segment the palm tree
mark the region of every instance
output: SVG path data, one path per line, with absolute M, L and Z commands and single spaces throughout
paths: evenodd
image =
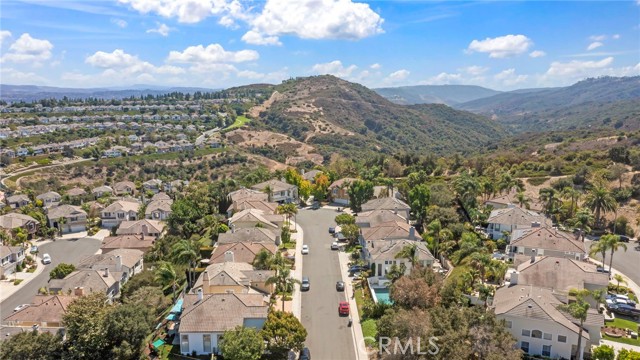
M 406 270 L 406 265 L 403 263 L 399 264 L 401 265 L 394 264 L 391 266 L 387 272 L 386 277 L 393 283 L 403 276 L 405 274 Z
M 494 181 L 484 178 L 480 183 L 480 188 L 483 195 L 483 200 L 488 199 L 496 192 L 496 187 Z
M 505 262 L 491 259 L 490 263 L 489 264 L 489 270 L 497 284 L 501 285 L 504 278 L 508 269 L 508 265 Z
M 174 303 L 176 299 L 176 295 L 177 283 L 178 277 L 174 267 L 171 263 L 167 262 L 162 262 L 155 272 L 155 279 L 160 282 L 163 286 L 167 286 L 171 285 L 172 288 L 173 298 Z
M 557 212 L 559 201 L 556 190 L 552 188 L 543 188 L 539 190 L 540 199 L 544 204 L 545 212 L 549 215 L 555 214 Z
M 291 216 L 295 215 L 298 211 L 297 206 L 293 203 L 287 203 L 289 204 L 285 204 L 277 206 L 276 212 L 279 214 L 285 215 L 286 216 L 287 224 L 289 224 Z
M 612 272 L 613 254 L 621 248 L 626 252 L 627 250 L 627 245 L 620 241 L 620 237 L 612 234 L 602 236 L 600 241 L 606 241 L 609 249 L 610 249 L 610 260 L 609 273 L 611 277 Z
M 560 310 L 568 312 L 572 317 L 580 321 L 578 341 L 576 351 L 575 358 L 581 359 L 582 338 L 584 321 L 586 321 L 589 307 L 590 307 L 589 303 L 584 300 L 583 292 L 579 291 L 576 297 L 576 301 L 568 304 L 563 304 L 558 307 Z
M 261 249 L 256 255 L 252 264 L 256 270 L 266 270 L 271 269 L 274 259 L 274 255 L 265 249 Z
M 442 227 L 440 222 L 437 218 L 427 225 L 428 236 L 430 236 L 433 240 L 433 254 L 436 259 L 438 258 L 439 244 L 441 239 L 441 235 Z
M 476 252 L 471 255 L 471 259 L 470 263 L 471 267 L 478 271 L 480 275 L 481 282 L 483 285 L 485 281 L 486 271 L 488 270 L 491 260 L 490 254 Z
M 518 192 L 516 195 L 516 201 L 520 207 L 524 207 L 528 209 L 529 209 L 530 205 L 530 198 L 527 197 L 524 192 Z
M 280 294 L 282 303 L 282 311 L 284 311 L 285 299 L 286 294 L 294 291 L 295 284 L 300 284 L 300 281 L 291 277 L 291 272 L 290 268 L 283 266 L 279 266 L 274 276 L 267 279 L 265 283 L 267 285 L 275 285 L 275 294 Z
M 484 308 L 488 307 L 487 306 L 487 301 L 489 297 L 493 296 L 494 292 L 494 288 L 493 286 L 481 285 L 478 290 L 479 296 L 480 299 L 484 301 Z
M 617 282 L 617 286 L 616 289 L 619 293 L 620 283 L 627 285 L 627 283 L 625 279 L 619 274 L 615 274 L 613 277 L 613 279 Z
M 602 255 L 602 260 L 603 266 L 604 268 L 606 256 L 606 251 L 609 249 L 608 244 L 606 241 L 602 241 L 602 238 L 601 241 L 595 242 L 592 243 L 589 250 L 589 256 L 594 257 L 598 254 Z
M 400 252 L 397 253 L 395 257 L 397 259 L 402 258 L 407 259 L 412 266 L 414 268 L 418 261 L 418 253 L 417 244 L 412 244 L 410 245 L 405 245 Z
M 184 264 L 189 267 L 188 284 L 189 288 L 193 285 L 195 272 L 195 268 L 197 264 L 200 259 L 200 248 L 198 242 L 183 239 L 179 241 L 172 246 L 172 256 L 177 264 Z
M 67 223 L 67 219 L 64 217 L 60 217 L 57 222 L 58 223 L 59 235 L 61 238 L 63 234 L 63 228 L 65 223 L 66 224 Z
M 480 186 L 475 178 L 466 173 L 454 179 L 453 187 L 461 202 L 465 204 L 470 205 L 474 207 L 477 195 L 480 191 Z
M 595 290 L 591 291 L 591 295 L 596 302 L 596 305 L 598 309 L 599 312 L 600 310 L 600 305 L 604 302 L 605 298 L 605 296 L 607 293 L 607 289 L 605 288 Z
M 263 190 L 268 196 L 268 202 L 271 202 L 273 197 L 273 190 L 271 186 L 269 185 L 267 185 Z
M 518 181 L 512 177 L 510 173 L 506 172 L 506 173 L 502 174 L 498 183 L 498 188 L 501 194 L 505 190 L 508 194 L 513 188 L 518 186 Z
M 568 217 L 571 218 L 574 216 L 574 212 L 578 202 L 582 194 L 579 190 L 571 186 L 566 186 L 561 192 L 561 197 L 565 199 L 570 200 L 570 208 Z
M 584 238 L 586 233 L 590 233 L 591 229 L 590 225 L 594 223 L 594 218 L 592 214 L 586 209 L 582 208 L 576 212 L 575 217 L 571 221 L 573 225 L 580 228 L 580 237 L 584 243 Z
M 597 185 L 590 190 L 587 194 L 585 198 L 584 204 L 590 209 L 594 212 L 595 220 L 597 225 L 601 225 L 601 216 L 607 212 L 614 211 L 617 207 L 617 203 L 616 201 L 607 187 L 603 185 Z

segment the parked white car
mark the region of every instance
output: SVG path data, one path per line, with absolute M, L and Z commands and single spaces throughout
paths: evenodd
M 42 263 L 46 265 L 46 264 L 50 264 L 52 260 L 51 259 L 50 255 L 48 254 L 44 254 L 42 258 Z
M 307 246 L 306 244 L 302 246 L 301 254 L 302 253 L 304 255 L 309 254 L 309 249 L 308 244 Z
M 338 243 L 334 241 L 331 245 L 331 250 L 337 250 L 339 249 L 339 245 Z

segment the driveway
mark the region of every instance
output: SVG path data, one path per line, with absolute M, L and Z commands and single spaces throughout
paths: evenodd
M 613 260 L 613 268 L 625 275 L 637 284 L 640 285 L 640 250 L 636 250 L 636 247 L 640 246 L 639 242 L 632 241 L 626 244 L 628 249 L 626 252 L 622 249 L 615 252 Z M 610 258 L 610 251 L 607 251 L 606 262 L 606 268 L 608 269 Z M 585 240 L 587 252 L 593 241 Z M 596 255 L 595 258 L 600 261 L 602 260 L 600 255 Z
M 49 278 L 49 272 L 58 264 L 62 262 L 76 264 L 84 257 L 95 254 L 101 245 L 101 241 L 96 239 L 85 238 L 76 240 L 59 240 L 39 246 L 39 255 L 41 256 L 47 252 L 52 258 L 52 263 L 45 266 L 44 271 L 29 282 L 25 284 L 22 288 L 0 303 L 0 319 L 4 319 L 9 316 L 14 308 L 21 304 L 31 303 L 33 298 L 41 287 L 47 286 Z
M 310 291 L 302 293 L 302 323 L 308 331 L 306 345 L 309 349 L 313 358 L 324 360 L 352 360 L 355 355 L 354 342 L 352 332 L 348 325 L 348 317 L 339 317 L 338 312 L 338 305 L 340 301 L 347 301 L 345 293 L 336 291 L 335 285 L 338 280 L 342 280 L 337 252 L 329 249 L 333 239 L 328 232 L 329 226 L 335 226 L 334 219 L 338 213 L 334 210 L 328 209 L 302 209 L 296 216 L 296 221 L 302 228 L 304 232 L 304 243 L 309 245 L 310 250 L 309 254 L 304 256 L 303 265 L 303 276 L 308 276 L 310 280 Z

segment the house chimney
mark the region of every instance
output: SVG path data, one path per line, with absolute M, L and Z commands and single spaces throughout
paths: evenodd
M 122 271 L 122 259 L 120 255 L 117 255 L 115 258 L 116 262 L 115 271 L 120 272 Z
M 233 251 L 226 251 L 224 254 L 224 261 L 227 262 L 234 262 L 234 255 Z
M 276 235 L 275 240 L 275 242 L 276 246 L 280 246 L 282 242 L 281 239 L 281 235 Z
M 512 203 L 508 203 L 510 204 L 507 204 L 507 208 L 515 208 L 516 206 L 516 205 Z
M 411 226 L 409 230 L 409 237 L 411 240 L 415 240 L 416 237 L 415 232 L 415 227 Z
M 531 227 L 534 228 L 539 228 L 540 226 L 540 222 L 535 221 L 531 223 Z
M 109 277 L 109 270 L 110 269 L 106 268 L 105 267 L 103 277 Z
M 231 231 L 231 233 L 235 233 L 235 225 L 233 224 L 230 225 Z
M 141 227 L 141 231 L 144 238 L 145 235 L 148 235 L 148 226 L 145 224 L 144 223 Z
M 532 249 L 531 256 L 531 263 L 534 263 L 535 262 L 536 254 L 536 249 Z
M 203 299 L 203 290 L 202 288 L 198 288 L 197 291 L 198 302 L 202 301 Z
M 398 210 L 397 206 L 395 206 L 393 212 L 394 214 L 398 214 Z
M 511 272 L 509 284 L 512 285 L 516 285 L 518 284 L 519 272 L 516 271 L 512 273 Z
M 75 287 L 74 290 L 74 295 L 80 297 L 84 296 L 84 288 L 82 287 Z
M 203 274 L 203 282 L 209 282 L 209 275 L 207 270 L 205 270 Z

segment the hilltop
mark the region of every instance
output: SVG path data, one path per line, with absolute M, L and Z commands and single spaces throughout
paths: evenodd
M 409 86 L 382 88 L 374 89 L 378 94 L 395 103 L 403 105 L 433 103 L 452 105 L 463 103 L 500 94 L 502 92 L 482 87 L 471 85 L 420 85 L 416 86 Z
M 335 152 L 347 153 L 352 156 L 370 151 L 386 153 L 411 152 L 424 154 L 431 153 L 441 154 L 476 150 L 491 141 L 503 137 L 506 133 L 501 126 L 483 116 L 437 104 L 413 106 L 404 106 L 392 103 L 372 90 L 358 84 L 349 82 L 329 75 L 291 79 L 273 88 L 274 92 L 268 102 L 269 106 L 260 108 L 258 123 L 269 130 L 286 134 L 315 147 L 325 156 Z
M 490 97 L 479 99 L 456 105 L 456 108 L 488 116 L 517 132 L 528 131 L 568 130 L 580 128 L 595 127 L 613 128 L 624 130 L 636 130 L 640 128 L 640 76 L 634 77 L 606 77 L 587 79 L 567 87 L 544 89 L 534 89 L 530 91 L 517 91 L 498 94 Z

